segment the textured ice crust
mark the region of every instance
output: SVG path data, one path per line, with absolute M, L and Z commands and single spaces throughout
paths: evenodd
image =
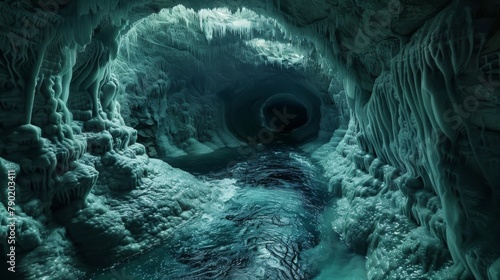
M 343 174 L 332 178 L 332 187 L 343 199 L 346 218 L 341 230 L 353 247 L 368 254 L 367 264 L 370 277 L 379 278 L 389 277 L 393 273 L 401 273 L 394 277 L 406 278 L 404 271 L 412 274 L 411 278 L 423 275 L 437 279 L 448 277 L 455 279 L 498 279 L 499 244 L 497 238 L 499 231 L 498 183 L 499 131 L 497 126 L 499 93 L 497 85 L 498 75 L 498 46 L 495 31 L 488 30 L 488 23 L 496 16 L 483 14 L 484 7 L 454 5 L 436 9 L 436 14 L 422 23 L 398 45 L 394 45 L 388 33 L 400 28 L 396 23 L 390 25 L 390 30 L 380 30 L 353 45 L 351 63 L 356 66 L 365 65 L 364 71 L 347 71 L 344 84 L 347 100 L 353 112 L 354 129 L 350 131 L 353 147 L 358 146 L 344 163 L 354 166 L 347 169 L 334 161 L 326 168 Z M 387 236 L 386 232 L 396 232 L 406 239 L 402 244 L 422 244 L 418 241 L 410 241 L 417 236 L 428 247 L 422 255 L 439 256 L 436 261 L 429 257 L 427 265 L 424 258 L 410 258 L 422 250 L 420 245 L 405 251 L 397 242 L 385 242 L 376 235 Z M 375 254 L 384 251 L 394 251 L 394 247 L 401 249 L 400 256 L 411 262 L 420 259 L 423 268 L 418 272 L 407 265 L 400 271 L 391 265 L 402 261 L 389 257 L 392 262 L 386 262 Z M 450 255 L 453 260 L 453 268 L 443 275 L 432 275 L 431 271 L 447 266 Z M 404 1 L 398 22 L 403 22 L 403 18 L 411 14 L 411 3 Z M 372 57 L 373 53 L 384 62 L 379 69 Z M 393 225 L 384 225 L 387 212 Z M 416 225 L 423 228 L 416 234 L 411 231 Z M 342 148 L 339 153 L 345 157 L 348 153 Z M 434 246 L 437 240 L 445 245 Z M 494 44 L 495 49 L 485 47 Z M 365 177 L 366 172 L 374 178 Z M 375 49 L 371 43 L 377 42 Z
M 115 261 L 142 251 L 167 239 L 170 233 L 184 221 L 197 214 L 202 205 L 213 198 L 211 194 L 214 188 L 183 171 L 171 167 L 160 160 L 150 159 L 143 153 L 144 147 L 132 146 L 120 155 L 108 155 L 117 157 L 117 164 L 132 166 L 148 173 L 141 175 L 140 184 L 136 184 L 133 180 L 125 180 L 121 177 L 101 176 L 87 198 L 85 208 L 79 210 L 69 209 L 60 210 L 57 214 L 58 225 L 52 222 L 47 226 L 42 225 L 40 221 L 47 220 L 47 216 L 42 215 L 34 218 L 23 213 L 19 208 L 17 224 L 19 229 L 17 238 L 18 246 L 23 252 L 23 257 L 17 266 L 26 279 L 39 279 L 46 277 L 53 279 L 76 279 L 88 273 L 82 261 L 97 267 L 110 265 Z M 101 158 L 88 155 L 85 160 L 100 165 Z M 36 207 L 36 201 L 32 201 L 23 208 Z M 142 150 L 142 154 L 135 154 L 134 149 Z M 2 226 L 2 237 L 7 234 Z M 97 165 L 97 169 L 106 168 Z M 111 187 L 125 185 L 121 188 Z M 134 173 L 128 173 L 134 178 Z M 5 212 L 3 206 L 0 211 Z
M 433 237 L 444 240 L 458 270 L 457 278 L 474 277 L 478 279 L 495 278 L 498 268 L 495 264 L 499 257 L 498 237 L 498 184 L 497 165 L 499 153 L 498 130 L 491 121 L 490 108 L 498 108 L 498 89 L 491 88 L 488 94 L 482 93 L 487 77 L 495 78 L 482 69 L 488 65 L 488 51 L 482 48 L 487 35 L 485 31 L 477 27 L 482 20 L 470 9 L 452 5 L 442 11 L 413 34 L 411 41 L 401 49 L 400 53 L 389 60 L 390 71 L 383 71 L 374 82 L 373 91 L 365 91 L 355 81 L 347 90 L 358 123 L 357 141 L 364 153 L 351 157 L 357 169 L 364 165 L 369 171 L 377 161 L 398 168 L 391 181 L 404 196 L 397 201 L 402 204 L 399 212 L 415 223 L 426 227 Z M 376 155 L 376 159 L 372 161 L 370 157 Z M 481 119 L 481 124 L 475 121 Z
M 206 200 L 210 191 L 208 187 L 187 173 L 173 168 L 158 160 L 152 159 L 142 167 L 149 172 L 142 180 L 142 184 L 129 191 L 117 193 L 111 189 L 107 193 L 105 190 L 110 184 L 97 185 L 96 189 L 102 194 L 89 195 L 87 207 L 79 211 L 68 221 L 66 228 L 73 241 L 79 245 L 79 251 L 88 262 L 99 264 L 128 255 L 139 252 L 163 240 L 171 233 L 174 228 L 193 215 L 200 204 Z M 108 240 L 103 244 L 95 240 Z
M 346 243 L 358 253 L 367 255 L 367 279 L 458 279 L 461 272 L 456 270 L 444 242 L 445 226 L 443 222 L 443 215 L 440 204 L 436 196 L 419 195 L 420 202 L 411 209 L 407 209 L 406 204 L 407 199 L 397 184 L 405 177 L 394 168 L 367 154 L 359 148 L 355 136 L 357 131 L 352 121 L 347 131 L 336 131 L 330 142 L 319 149 L 313 155 L 327 170 L 330 191 L 341 196 L 336 203 L 333 216 L 337 217 L 331 225 L 341 236 Z M 426 218 L 424 224 L 420 225 L 408 219 L 406 215 L 408 211 L 421 212 Z

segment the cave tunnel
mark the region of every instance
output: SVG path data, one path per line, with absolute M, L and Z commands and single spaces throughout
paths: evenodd
M 254 84 L 247 88 L 239 88 L 235 91 L 231 88 L 224 90 L 218 94 L 223 100 L 225 111 L 225 121 L 230 131 L 240 139 L 249 142 L 256 142 L 269 146 L 275 144 L 286 144 L 291 146 L 309 141 L 318 137 L 321 119 L 321 101 L 318 95 L 319 90 L 310 85 L 300 84 L 305 82 L 298 79 L 297 73 L 281 73 L 258 81 Z
M 19 0 L 0 2 L 0 184 L 0 228 L 3 257 L 0 279 L 237 279 L 312 279 L 316 280 L 379 279 L 500 279 L 500 73 L 500 1 L 388 0 L 329 1 L 275 0 L 230 1 L 112 0 L 59 0 L 37 1 Z

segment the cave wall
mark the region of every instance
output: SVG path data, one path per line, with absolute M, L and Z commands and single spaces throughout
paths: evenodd
M 438 230 L 434 235 L 446 240 L 454 260 L 462 265 L 479 280 L 489 272 L 491 278 L 498 269 L 497 265 L 490 266 L 498 256 L 499 248 L 494 236 L 498 236 L 500 228 L 490 225 L 498 223 L 498 178 L 496 174 L 498 158 L 498 88 L 491 90 L 487 81 L 499 80 L 490 57 L 498 55 L 498 45 L 496 50 L 484 48 L 490 34 L 484 23 L 492 19 L 475 13 L 472 7 L 452 5 L 442 11 L 415 33 L 409 43 L 390 62 L 390 71 L 383 72 L 376 80 L 373 91 L 364 93 L 362 89 L 351 95 L 355 100 L 354 109 L 359 121 L 358 141 L 365 151 L 398 168 L 405 174 L 400 187 L 407 197 L 407 216 L 418 224 L 434 228 L 433 216 L 422 216 L 422 198 L 430 192 L 438 195 L 446 223 L 446 236 L 439 236 L 444 233 Z
M 125 125 L 120 113 L 121 108 L 116 96 L 121 85 L 110 69 L 110 61 L 116 58 L 118 50 L 118 36 L 126 26 L 126 13 L 134 3 L 119 3 L 115 1 L 105 1 L 94 7 L 89 7 L 85 1 L 52 1 L 46 2 L 16 1 L 0 4 L 3 14 L 0 18 L 5 29 L 1 36 L 0 81 L 1 102 L 0 133 L 0 149 L 2 184 L 7 187 L 7 173 L 14 171 L 16 187 L 14 205 L 8 203 L 7 189 L 2 189 L 2 206 L 10 205 L 16 220 L 16 273 L 12 279 L 39 279 L 46 276 L 55 279 L 75 279 L 85 275 L 82 261 L 107 266 L 111 262 L 141 251 L 166 238 L 180 224 L 191 217 L 214 189 L 191 176 L 160 161 L 150 160 L 143 145 L 136 142 L 138 131 Z M 1 207 L 1 237 L 5 240 L 10 233 L 7 207 Z M 9 244 L 2 242 L 3 261 L 10 250 Z M 8 271 L 4 260 L 1 268 Z
M 497 61 L 492 63 L 491 57 L 498 57 L 498 43 L 494 48 L 489 47 L 495 39 L 494 33 L 489 27 L 496 13 L 488 14 L 476 6 L 470 6 L 456 3 L 444 9 L 422 26 L 401 49 L 399 53 L 389 59 L 387 68 L 376 78 L 372 89 L 364 89 L 356 76 L 346 79 L 346 90 L 358 122 L 359 130 L 356 138 L 363 152 L 397 168 L 403 175 L 395 181 L 406 198 L 406 205 L 401 212 L 418 225 L 423 225 L 430 231 L 432 236 L 445 240 L 455 263 L 465 269 L 465 275 L 474 275 L 475 279 L 498 278 L 498 243 L 496 239 L 500 229 L 494 225 L 498 223 L 498 178 L 496 174 L 498 158 L 498 87 L 491 87 L 498 79 Z M 441 229 L 440 211 L 443 211 L 445 230 Z M 440 199 L 429 204 L 435 194 Z M 436 213 L 427 216 L 428 209 Z

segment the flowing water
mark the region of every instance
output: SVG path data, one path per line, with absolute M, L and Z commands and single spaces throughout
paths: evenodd
M 183 224 L 171 237 L 168 242 L 97 275 L 89 279 L 183 279 L 187 280 L 204 279 L 277 279 L 364 279 L 364 260 L 345 247 L 331 227 L 333 217 L 329 216 L 332 200 L 326 190 L 326 183 L 321 176 L 321 171 L 305 157 L 296 151 L 275 149 L 262 152 L 219 171 L 207 171 L 207 167 L 204 163 L 216 160 L 220 162 L 222 158 L 199 161 L 199 169 L 206 173 L 197 175 L 204 180 L 216 182 L 223 193 L 218 202 L 212 204 L 201 214 Z M 190 172 L 196 173 L 196 164 L 192 163 Z

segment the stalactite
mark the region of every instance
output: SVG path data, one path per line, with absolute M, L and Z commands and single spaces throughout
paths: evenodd
M 32 67 L 31 77 L 28 81 L 26 88 L 25 96 L 26 100 L 25 111 L 25 124 L 31 124 L 31 118 L 32 114 L 35 95 L 36 80 L 38 76 L 45 52 L 49 42 L 45 42 L 39 47 L 38 52 L 34 65 Z

